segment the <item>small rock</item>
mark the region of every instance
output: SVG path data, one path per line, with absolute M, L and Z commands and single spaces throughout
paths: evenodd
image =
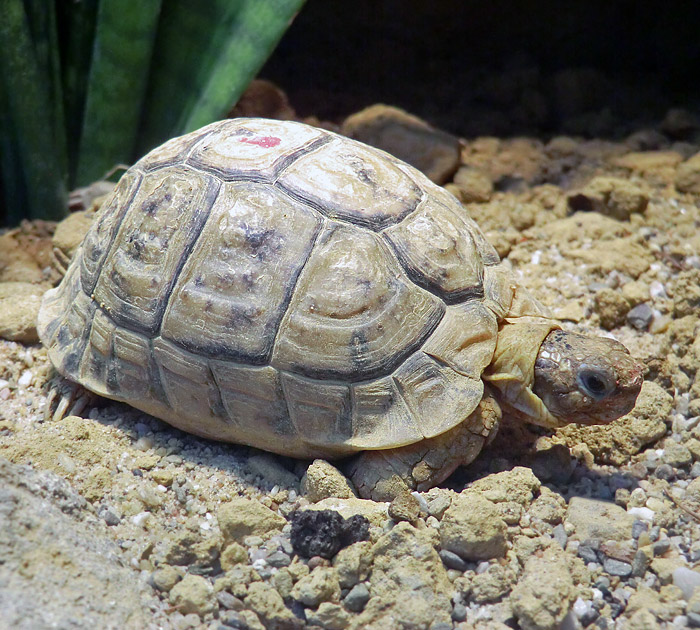
M 687 316 L 696 316 L 700 315 L 700 269 L 691 269 L 682 271 L 675 276 L 672 283 L 673 299 L 674 309 L 673 313 L 676 318 L 681 318 Z
M 294 580 L 290 571 L 286 568 L 283 568 L 276 572 L 272 577 L 272 583 L 282 598 L 286 600 L 291 597 L 291 593 L 294 584 Z
M 441 549 L 438 553 L 443 563 L 447 568 L 452 569 L 463 572 L 468 568 L 467 564 L 461 557 L 454 553 L 445 549 Z
M 342 548 L 359 541 L 369 539 L 369 522 L 365 517 L 358 515 L 345 519 L 337 512 L 333 510 L 301 510 L 293 513 L 291 518 L 292 526 L 290 536 L 292 545 L 295 552 L 304 557 L 319 556 L 326 558 L 331 558 Z
M 356 495 L 349 480 L 336 468 L 325 460 L 319 459 L 315 459 L 307 469 L 301 481 L 301 489 L 302 493 L 310 502 L 314 503 L 330 497 L 345 498 L 354 498 Z
M 283 599 L 273 587 L 263 582 L 253 582 L 248 587 L 244 602 L 246 607 L 255 613 L 266 628 L 276 628 L 280 630 L 300 630 L 303 626 L 301 619 L 297 618 L 291 610 L 285 606 Z
M 36 322 L 43 294 L 50 286 L 43 284 L 34 284 L 23 282 L 1 282 L 0 287 L 0 337 L 12 341 L 24 343 L 37 343 L 39 339 L 36 328 Z
M 676 170 L 675 182 L 675 186 L 678 191 L 687 193 L 700 194 L 700 153 L 697 153 L 678 166 Z
M 516 581 L 516 576 L 514 571 L 510 567 L 497 564 L 491 564 L 484 572 L 477 572 L 473 579 L 470 599 L 478 603 L 495 602 L 499 600 L 511 590 Z
M 629 304 L 625 298 L 617 291 L 609 288 L 604 288 L 597 292 L 594 299 L 594 308 L 600 319 L 601 326 L 607 330 L 611 330 L 623 324 L 629 309 Z
M 244 604 L 242 600 L 236 597 L 230 593 L 226 591 L 219 591 L 216 595 L 217 601 L 219 602 L 220 606 L 228 610 L 239 611 L 244 608 Z
M 199 575 L 188 574 L 170 590 L 169 602 L 184 614 L 195 613 L 201 617 L 208 613 L 213 612 L 216 607 L 216 601 L 213 587 L 209 581 Z
M 369 600 L 370 596 L 367 586 L 363 583 L 358 583 L 347 594 L 343 601 L 344 604 L 347 609 L 353 612 L 358 612 L 362 611 Z
M 322 602 L 316 611 L 307 611 L 306 616 L 308 626 L 319 626 L 327 630 L 345 630 L 348 626 L 352 617 L 340 604 L 329 602 Z
M 362 541 L 351 545 L 339 551 L 333 559 L 333 565 L 337 572 L 341 588 L 351 588 L 367 578 L 371 564 L 372 559 L 371 550 L 371 543 L 368 541 Z
M 635 540 L 639 539 L 640 535 L 645 532 L 648 532 L 649 527 L 648 523 L 643 520 L 636 520 L 633 525 L 632 530 L 632 536 Z
M 492 503 L 476 493 L 467 491 L 460 494 L 454 498 L 450 507 L 445 513 L 442 520 L 440 530 L 441 548 L 454 552 L 466 560 L 471 561 L 483 560 L 503 556 L 506 550 L 506 526 L 497 509 Z
M 420 504 L 410 491 L 406 490 L 398 494 L 391 502 L 388 508 L 388 515 L 395 521 L 405 521 L 413 523 L 417 520 L 420 514 Z
M 221 567 L 226 571 L 227 571 L 237 564 L 247 563 L 249 559 L 247 549 L 240 544 L 235 542 L 232 542 L 224 548 L 220 558 Z
M 453 609 L 451 614 L 451 618 L 455 621 L 459 623 L 467 620 L 467 609 L 465 605 L 460 602 L 454 603 Z
M 669 539 L 663 539 L 657 541 L 653 543 L 652 547 L 654 556 L 659 556 L 663 555 L 668 552 L 671 546 L 671 543 Z
M 218 509 L 217 516 L 221 531 L 226 541 L 242 541 L 245 536 L 254 535 L 263 535 L 281 529 L 285 526 L 286 521 L 282 516 L 258 502 L 249 499 L 238 497 L 224 504 Z
M 449 507 L 451 503 L 451 496 L 442 490 L 436 497 L 429 500 L 428 503 L 428 514 L 438 519 L 442 518 L 445 512 Z
M 670 557 L 656 557 L 652 559 L 650 567 L 652 571 L 656 574 L 659 580 L 662 585 L 668 585 L 672 583 L 673 579 L 673 575 L 676 569 L 685 567 L 685 559 L 677 556 L 672 556 Z
M 653 309 L 646 303 L 640 303 L 628 312 L 626 317 L 628 324 L 638 330 L 648 330 L 649 327 L 653 319 L 654 315 Z
M 603 570 L 610 575 L 624 577 L 629 577 L 632 573 L 632 565 L 626 562 L 606 557 L 603 562 Z
M 116 526 L 121 522 L 121 518 L 112 509 L 108 508 L 104 508 L 99 511 L 99 516 L 104 520 L 107 525 L 112 526 Z
M 513 589 L 511 599 L 514 614 L 523 630 L 553 630 L 559 627 L 571 607 L 576 593 L 570 572 L 565 559 L 563 551 L 550 547 L 544 551 L 542 555 L 530 558 L 526 563 L 522 577 Z
M 165 592 L 169 592 L 182 578 L 182 577 L 179 571 L 170 565 L 162 565 L 152 573 L 151 580 L 154 586 L 159 590 Z
M 568 204 L 572 211 L 593 211 L 608 215 L 623 221 L 628 220 L 631 214 L 643 212 L 647 206 L 649 198 L 647 194 L 634 184 L 625 179 L 603 176 L 594 177 L 580 192 L 571 194 L 568 198 Z
M 511 470 L 488 475 L 472 483 L 469 490 L 477 492 L 483 497 L 494 503 L 513 501 L 527 507 L 541 487 L 541 483 L 531 469 L 521 466 L 516 466 Z
M 341 132 L 347 136 L 376 147 L 387 152 L 419 169 L 435 183 L 442 184 L 454 174 L 459 165 L 459 139 L 445 132 L 434 128 L 424 121 L 398 108 L 378 104 L 367 108 L 347 118 L 342 125 Z
M 632 564 L 632 575 L 636 577 L 643 577 L 650 565 L 653 556 L 653 552 L 651 546 L 645 546 L 639 548 L 635 554 Z
M 578 540 L 596 539 L 601 540 L 616 540 L 620 541 L 629 540 L 632 536 L 632 527 L 635 519 L 622 508 L 613 503 L 580 497 L 573 497 L 569 503 L 566 519 L 575 528 L 574 537 Z
M 301 578 L 295 585 L 292 591 L 292 597 L 306 606 L 315 608 L 322 602 L 335 602 L 339 601 L 340 595 L 340 587 L 336 570 L 329 567 L 317 567 L 308 575 Z
M 282 551 L 276 551 L 269 555 L 265 560 L 269 566 L 276 568 L 280 568 L 288 566 L 291 562 L 290 556 Z
M 578 546 L 577 555 L 587 563 L 594 563 L 598 562 L 598 557 L 597 552 L 591 545 L 582 544 Z
M 479 170 L 475 168 L 467 166 L 461 166 L 453 177 L 454 184 L 458 187 L 462 203 L 483 203 L 488 201 L 491 197 L 493 193 L 493 184 L 489 177 Z
M 427 628 L 438 622 L 451 623 L 450 614 L 452 607 L 449 597 L 452 587 L 444 567 L 435 548 L 436 536 L 431 529 L 418 529 L 405 522 L 401 522 L 381 536 L 372 548 L 374 558 L 370 576 L 370 589 L 372 596 L 364 610 L 357 619 L 356 629 L 369 626 L 378 629 L 398 627 L 403 628 Z
M 356 515 L 360 515 L 364 517 L 369 521 L 371 526 L 378 527 L 382 527 L 388 518 L 387 503 L 355 498 L 341 498 L 331 497 L 310 505 L 306 509 L 310 511 L 317 511 L 332 510 L 338 512 L 343 518 L 347 519 Z
M 700 572 L 695 571 L 685 567 L 679 567 L 672 572 L 673 584 L 681 589 L 686 600 L 690 600 L 700 583 Z
M 669 466 L 673 466 L 675 468 L 684 468 L 693 463 L 693 457 L 690 452 L 690 451 L 685 445 L 673 440 L 667 440 L 664 443 L 664 451 L 661 457 Z

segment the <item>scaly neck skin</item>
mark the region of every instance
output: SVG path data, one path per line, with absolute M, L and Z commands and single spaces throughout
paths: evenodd
M 490 384 L 504 413 L 518 418 L 530 423 L 550 428 L 555 428 L 564 424 L 554 417 L 533 390 L 534 378 L 534 368 L 540 348 L 544 340 L 551 332 L 559 327 L 556 321 L 543 318 L 521 318 L 502 323 L 499 331 L 496 349 L 491 364 L 483 376 L 484 380 Z

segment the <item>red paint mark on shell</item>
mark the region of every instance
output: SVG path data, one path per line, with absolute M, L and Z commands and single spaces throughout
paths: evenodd
M 271 136 L 263 136 L 261 137 L 248 138 L 246 137 L 240 138 L 239 141 L 245 143 L 259 146 L 262 148 L 272 148 L 278 146 L 282 140 L 280 138 Z

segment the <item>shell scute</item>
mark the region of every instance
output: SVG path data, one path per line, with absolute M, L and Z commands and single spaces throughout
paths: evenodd
M 215 173 L 224 180 L 241 179 L 272 181 L 283 167 L 298 155 L 323 142 L 328 141 L 328 135 L 322 130 L 302 124 L 267 120 L 243 119 L 228 121 L 209 126 L 214 129 L 198 142 L 191 153 L 188 162 L 197 167 Z
M 280 369 L 319 378 L 334 378 L 360 380 L 388 374 L 430 334 L 441 318 L 445 307 L 444 303 L 409 280 L 378 234 L 335 223 L 321 234 L 300 276 L 286 315 L 281 324 L 272 357 L 272 365 Z
M 398 257 L 416 283 L 435 293 L 449 302 L 461 301 L 469 297 L 480 297 L 483 293 L 483 263 L 470 229 L 463 217 L 431 197 L 427 197 L 419 209 L 399 224 L 386 229 L 383 233 L 394 249 Z
M 274 342 L 278 326 L 286 310 L 299 273 L 309 255 L 320 226 L 321 218 L 312 210 L 292 200 L 268 185 L 248 182 L 232 182 L 223 184 L 208 220 L 184 265 L 175 285 L 162 322 L 161 334 L 186 348 L 206 355 L 258 364 L 267 362 Z
M 144 179 L 121 223 L 117 236 L 103 267 L 93 293 L 98 305 L 107 311 L 116 323 L 132 329 L 153 334 L 158 330 L 172 287 L 206 218 L 218 190 L 218 183 L 206 175 L 181 167 L 165 167 Z
M 277 184 L 291 194 L 307 201 L 329 217 L 348 221 L 376 230 L 400 221 L 417 207 L 423 195 L 421 188 L 409 177 L 389 161 L 383 158 L 381 152 L 335 137 L 331 142 L 296 159 L 280 175 Z

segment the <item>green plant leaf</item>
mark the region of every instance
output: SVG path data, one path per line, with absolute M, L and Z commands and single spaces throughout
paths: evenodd
M 65 118 L 64 124 L 67 138 L 67 152 L 69 168 L 69 184 L 74 188 L 78 157 L 79 142 L 82 128 L 89 73 L 95 34 L 98 0 L 81 0 L 76 2 L 57 2 L 57 10 L 58 36 L 61 47 L 61 72 Z
M 98 9 L 94 49 L 92 57 L 79 154 L 76 182 L 79 186 L 86 185 L 102 177 L 117 164 L 131 161 L 139 123 L 159 14 L 162 0 L 101 0 Z
M 194 4 L 185 0 L 172 0 L 165 5 L 154 54 L 153 76 L 148 98 L 141 151 L 148 150 L 170 137 L 191 131 L 220 118 L 224 117 L 262 66 L 302 5 L 305 0 L 213 0 L 207 3 Z
M 66 184 L 64 175 L 65 155 L 55 119 L 56 111 L 50 103 L 54 86 L 52 82 L 51 36 L 46 29 L 40 36 L 41 64 L 31 36 L 30 22 L 22 0 L 4 0 L 0 4 L 0 61 L 3 69 L 2 76 L 5 113 L 2 117 L 2 147 L 15 147 L 22 175 L 24 194 L 30 218 L 60 218 L 65 214 Z M 8 199 L 8 217 L 14 217 L 21 214 L 17 182 L 7 182 L 8 178 L 17 178 L 16 170 L 3 168 L 3 191 L 14 195 Z M 45 28 L 50 30 L 50 16 Z M 34 27 L 42 30 L 35 21 Z

